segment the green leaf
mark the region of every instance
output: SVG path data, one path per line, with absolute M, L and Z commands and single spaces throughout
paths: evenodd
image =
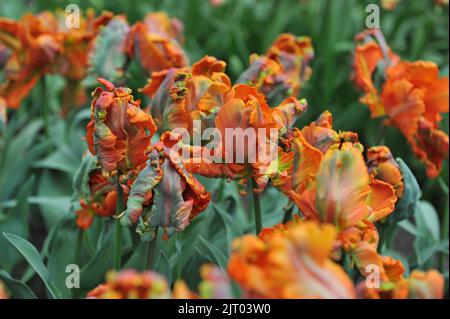
M 415 212 L 415 220 L 416 226 L 420 234 L 424 236 L 432 238 L 435 242 L 439 241 L 440 237 L 440 230 L 439 219 L 436 211 L 432 205 L 428 202 L 424 201 L 420 201 Z
M 415 254 L 417 258 L 417 261 L 420 267 L 424 266 L 435 253 L 448 251 L 448 241 L 440 241 L 440 230 L 439 221 L 437 213 L 432 205 L 425 201 L 420 201 L 415 212 L 415 221 L 418 235 L 415 240 L 413 245 Z
M 420 237 L 415 240 L 413 245 L 419 267 L 423 267 L 430 259 L 434 254 L 441 252 L 448 254 L 449 246 L 448 241 L 442 241 L 438 243 L 432 243 L 425 237 Z
M 48 249 L 48 254 L 47 267 L 49 276 L 52 280 L 52 284 L 56 287 L 61 294 L 60 298 L 68 298 L 72 297 L 72 289 L 69 289 L 66 285 L 66 279 L 68 275 L 66 272 L 67 265 L 75 263 L 75 257 L 76 241 L 78 229 L 73 218 L 71 217 L 66 217 L 57 222 L 57 229 L 52 228 L 53 233 L 51 242 L 44 248 Z M 81 264 L 77 266 L 81 268 Z
M 42 171 L 39 181 L 38 197 L 45 198 L 54 198 L 50 201 L 40 201 L 39 205 L 40 211 L 42 215 L 47 229 L 50 229 L 55 222 L 68 214 L 70 207 L 70 202 L 67 198 L 72 192 L 71 178 L 68 174 L 53 170 L 46 169 Z M 64 202 L 60 199 L 66 198 Z
M 13 234 L 7 233 L 2 233 L 6 238 L 17 250 L 21 254 L 40 277 L 43 281 L 49 292 L 52 298 L 58 298 L 60 295 L 59 291 L 52 285 L 48 271 L 42 261 L 39 253 L 34 246 L 25 239 L 19 236 Z
M 23 237 L 28 237 L 28 222 L 29 206 L 28 199 L 34 180 L 33 175 L 23 186 L 18 194 L 17 194 L 15 207 L 14 206 L 7 210 L 5 215 L 0 222 L 0 232 L 12 232 Z M 0 236 L 0 267 L 10 273 L 14 266 L 20 260 L 20 255 L 6 240 L 3 236 Z
M 35 161 L 47 151 L 49 145 L 48 141 L 41 143 L 36 143 L 36 138 L 42 126 L 42 121 L 38 120 L 30 122 L 26 127 L 21 127 L 19 132 L 17 134 L 12 131 L 11 136 L 5 136 L 6 143 L 5 148 L 1 150 L 0 163 L 0 201 L 6 200 L 10 198 L 24 182 L 28 177 L 31 164 Z
M 51 169 L 58 170 L 72 175 L 78 170 L 79 160 L 74 153 L 73 149 L 67 145 L 62 145 L 54 152 L 49 155 L 45 158 L 37 162 L 33 165 L 34 167 Z
M 401 158 L 398 158 L 397 161 L 400 167 L 403 176 L 404 184 L 404 193 L 402 197 L 396 205 L 395 211 L 388 217 L 388 223 L 394 223 L 398 221 L 406 219 L 412 216 L 416 210 L 417 205 L 422 194 L 418 183 L 415 177 L 409 168 Z
M 409 233 L 415 237 L 419 237 L 419 233 L 415 225 L 413 224 L 408 220 L 403 220 L 397 223 L 398 226 Z
M 219 266 L 222 270 L 226 271 L 227 267 L 227 259 L 221 250 L 216 246 L 202 237 L 203 236 L 199 236 L 200 242 L 200 243 L 197 247 L 202 256 L 208 260 Z
M 243 231 L 241 226 L 231 215 L 224 211 L 222 207 L 214 204 L 211 204 L 213 211 L 218 218 L 216 218 L 212 221 L 211 231 L 214 227 L 214 224 L 218 224 L 219 228 L 219 231 L 211 232 L 211 237 L 214 242 L 222 242 L 226 248 L 227 256 L 231 250 L 231 244 L 233 239 L 243 234 Z
M 22 282 L 11 277 L 8 273 L 3 270 L 0 269 L 0 280 L 5 284 L 8 289 L 10 293 L 12 298 L 21 299 L 37 299 L 36 295 L 33 292 L 26 284 Z
M 83 158 L 81 163 L 78 168 L 73 178 L 73 184 L 72 186 L 73 190 L 73 194 L 72 198 L 77 201 L 82 198 L 87 198 L 91 196 L 91 190 L 90 192 L 89 182 L 90 174 L 98 165 L 98 161 L 96 157 L 89 152 L 83 157 Z
M 113 82 L 121 81 L 124 76 L 124 68 L 127 61 L 127 58 L 123 48 L 125 40 L 130 29 L 126 20 L 116 15 L 107 25 L 103 27 L 100 33 L 96 38 L 93 51 L 90 57 L 90 65 L 88 82 L 93 82 L 98 77 L 103 77 Z
M 170 284 L 172 281 L 172 272 L 169 259 L 168 258 L 166 254 L 161 250 L 159 256 L 157 264 L 155 268 L 155 271 L 165 276 L 169 282 Z
M 108 270 L 112 269 L 113 261 L 113 256 L 112 252 L 113 246 L 113 240 L 112 236 L 108 236 L 108 240 L 104 244 L 97 252 L 91 260 L 81 269 L 80 276 L 80 287 L 84 290 L 88 290 L 93 288 L 104 280 L 106 274 Z

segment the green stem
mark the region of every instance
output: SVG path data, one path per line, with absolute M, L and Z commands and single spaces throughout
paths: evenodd
M 148 248 L 147 252 L 146 269 L 148 270 L 152 270 L 152 268 L 154 260 L 155 255 L 157 238 L 158 234 L 158 228 L 156 228 L 155 232 L 155 236 L 152 240 L 148 242 Z
M 45 76 L 43 76 L 40 81 L 41 86 L 40 90 L 41 96 L 41 109 L 42 115 L 44 122 L 44 127 L 45 133 L 48 138 L 50 138 L 49 121 L 49 114 L 47 97 L 46 84 L 46 80 Z
M 378 131 L 376 139 L 376 145 L 379 145 L 383 143 L 384 137 L 385 128 L 384 121 L 382 118 L 381 121 L 379 125 Z
M 74 261 L 76 265 L 80 266 L 81 249 L 82 247 L 83 241 L 83 237 L 84 233 L 83 229 L 79 228 L 77 232 L 77 236 L 75 254 Z
M 261 207 L 259 194 L 258 194 L 254 191 L 257 187 L 257 183 L 253 180 L 253 189 L 252 188 L 253 195 L 254 213 L 255 223 L 255 227 L 256 235 L 260 235 L 258 234 L 260 233 L 262 228 L 262 224 Z
M 114 261 L 113 268 L 116 270 L 120 270 L 121 266 L 121 259 L 122 255 L 121 253 L 122 235 L 122 226 L 118 217 L 115 221 L 115 230 L 114 253 Z M 123 210 L 123 191 L 120 185 L 119 179 L 118 179 L 117 186 L 117 190 L 116 211 L 116 216 L 120 215 Z M 118 178 L 119 178 L 120 174 L 118 174 Z
M 84 233 L 85 233 L 83 229 L 79 228 L 77 232 L 77 236 L 75 252 L 74 261 L 75 265 L 76 265 L 81 268 L 80 265 L 81 250 L 83 242 Z M 78 299 L 79 297 L 79 289 L 73 289 L 73 294 L 72 294 L 74 299 Z
M 94 256 L 96 250 L 93 245 L 91 240 L 87 232 L 84 232 L 83 241 L 87 251 L 91 257 Z
M 444 241 L 448 241 L 449 235 L 449 208 L 448 193 L 444 198 L 445 203 L 444 204 L 444 210 L 442 218 L 441 227 L 441 240 Z M 440 256 L 439 257 L 439 269 L 441 273 L 445 273 L 446 261 L 447 257 L 445 252 L 441 252 Z
M 292 214 L 294 207 L 294 205 L 292 205 L 292 206 L 286 209 L 285 210 L 284 216 L 283 218 L 283 222 L 282 220 L 283 224 L 284 224 L 291 220 L 292 218 Z

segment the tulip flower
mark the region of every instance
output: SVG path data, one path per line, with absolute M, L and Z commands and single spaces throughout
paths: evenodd
M 425 165 L 427 170 L 427 175 L 431 178 L 437 177 L 441 169 L 443 160 L 448 159 L 449 140 L 447 135 L 438 128 L 442 118 L 442 114 L 449 112 L 449 82 L 448 77 L 440 77 L 438 66 L 434 62 L 422 61 L 409 62 L 402 60 L 389 49 L 380 30 L 363 32 L 356 37 L 357 42 L 364 39 L 365 43 L 357 45 L 355 52 L 354 72 L 353 79 L 356 86 L 366 93 L 360 102 L 369 106 L 372 117 L 386 117 L 385 124 L 392 125 L 398 128 L 403 134 L 411 145 L 414 153 Z M 378 67 L 385 81 L 377 88 L 372 79 Z M 372 40 L 372 35 L 377 41 Z
M 6 291 L 6 289 L 1 281 L 0 282 L 0 300 L 3 299 L 8 299 L 9 297 Z
M 76 222 L 78 227 L 82 229 L 88 229 L 91 225 L 95 216 L 105 217 L 109 217 L 114 215 L 116 207 L 116 202 L 117 194 L 115 186 L 109 182 L 107 178 L 103 175 L 96 158 L 89 153 L 84 156 L 82 163 L 75 176 L 73 185 L 74 191 L 73 200 L 79 202 L 80 208 L 74 212 L 77 214 Z
M 5 63 L 6 82 L 0 86 L 0 95 L 6 99 L 8 107 L 14 109 L 19 107 L 21 100 L 27 96 L 42 76 L 47 73 L 55 73 L 63 76 L 70 82 L 64 94 L 67 99 L 76 100 L 85 93 L 79 89 L 79 82 L 86 77 L 88 49 L 100 28 L 104 24 L 112 17 L 112 13 L 107 12 L 96 18 L 92 10 L 88 10 L 85 18 L 80 19 L 80 28 L 65 28 L 61 20 L 65 18 L 62 14 L 55 14 L 46 11 L 36 15 L 26 14 L 18 21 L 11 20 L 6 18 L 0 18 L 0 41 L 11 51 Z
M 90 47 L 88 54 L 88 65 L 89 63 L 88 73 L 96 77 L 103 77 L 108 79 L 113 82 L 123 81 L 125 73 L 125 66 L 128 61 L 126 49 L 127 41 L 130 30 L 130 27 L 125 16 L 120 15 L 112 18 L 100 31 Z
M 246 235 L 234 241 L 228 269 L 230 275 L 244 291 L 247 297 L 269 298 L 355 298 L 355 291 L 352 283 L 342 268 L 330 259 L 332 249 L 336 234 L 334 227 L 330 225 L 321 225 L 313 221 L 306 221 L 292 226 L 282 235 L 275 234 L 266 242 L 252 235 Z
M 273 43 L 264 56 L 259 56 L 255 54 L 251 55 L 249 68 L 242 73 L 236 82 L 251 85 L 263 93 L 271 103 L 278 103 L 290 96 L 298 96 L 300 89 L 309 78 L 312 72 L 309 65 L 314 55 L 314 51 L 311 43 L 311 39 L 307 37 L 296 37 L 291 34 L 281 34 Z
M 445 282 L 443 276 L 437 271 L 432 269 L 425 272 L 418 270 L 414 270 L 412 271 L 408 280 L 409 286 L 409 298 L 414 299 L 442 299 L 444 296 L 444 290 Z
M 148 13 L 142 22 L 138 22 L 134 24 L 130 32 L 129 39 L 127 46 L 127 51 L 130 57 L 135 57 L 139 60 L 142 67 L 147 74 L 157 71 L 168 69 L 173 67 L 177 68 L 187 66 L 188 64 L 188 58 L 180 46 L 182 30 L 183 27 L 180 21 L 174 18 L 169 18 L 164 12 Z
M 6 102 L 4 98 L 0 96 L 0 131 L 3 130 L 4 127 L 6 127 L 7 121 L 7 111 Z
M 99 285 L 88 293 L 86 297 L 88 299 L 165 299 L 170 298 L 170 290 L 167 280 L 162 276 L 156 273 L 149 271 L 139 273 L 134 270 L 128 269 L 130 270 L 123 270 L 120 272 L 110 271 L 106 277 L 106 283 Z
M 173 68 L 157 72 L 153 72 L 150 81 L 141 91 L 152 99 L 149 106 L 150 112 L 161 132 L 168 131 L 175 129 L 186 129 L 192 136 L 195 134 L 202 134 L 203 129 L 214 127 L 214 123 L 217 113 L 223 106 L 226 94 L 231 90 L 231 81 L 225 73 L 224 74 L 226 63 L 210 56 L 206 56 L 188 68 Z M 196 128 L 193 121 L 201 121 L 202 132 L 194 132 Z
M 200 276 L 202 280 L 199 284 L 198 289 L 199 290 L 198 294 L 193 292 L 189 289 L 184 281 L 180 280 L 175 282 L 172 294 L 172 298 L 177 299 L 232 299 L 231 281 L 227 274 L 216 266 L 211 264 L 203 264 L 200 269 Z
M 0 18 L 0 43 L 2 43 L 10 49 L 10 53 L 4 67 L 5 77 L 6 81 L 0 85 L 0 94 L 6 101 L 7 107 L 15 109 L 18 108 L 22 99 L 26 97 L 42 75 L 50 71 L 52 63 L 55 63 L 57 55 L 61 52 L 62 37 L 57 31 L 56 21 L 53 19 L 49 19 L 50 13 L 45 12 L 37 15 L 27 14 L 21 17 L 19 21 L 12 20 L 7 18 Z
M 191 173 L 187 171 L 179 154 L 171 149 L 172 143 L 168 133 L 161 136 L 161 141 L 150 147 L 146 166 L 142 169 L 131 187 L 126 210 L 121 217 L 121 223 L 128 226 L 139 221 L 137 229 L 143 240 L 153 240 L 159 226 L 163 229 L 163 238 L 168 239 L 173 233 L 182 231 L 194 217 L 204 210 L 209 205 L 210 194 Z
M 337 132 L 332 129 L 332 120 L 330 112 L 325 112 L 316 121 L 300 130 L 294 130 L 288 134 L 287 143 L 287 152 L 292 154 L 292 161 L 288 166 L 288 178 L 282 183 L 274 184 L 294 202 L 306 218 L 314 219 L 334 224 L 341 230 L 358 224 L 365 219 L 374 222 L 384 218 L 393 212 L 395 203 L 397 199 L 392 185 L 370 175 L 362 155 L 362 146 L 358 141 L 358 136 L 352 132 Z
M 123 87 L 117 88 L 110 82 L 104 79 L 99 78 L 98 81 L 105 87 L 106 91 L 99 87 L 93 92 L 93 99 L 91 105 L 91 120 L 87 126 L 87 132 L 86 139 L 91 153 L 97 157 L 104 173 L 108 175 L 115 174 L 119 171 L 124 172 L 135 168 L 142 164 L 147 160 L 147 156 L 145 152 L 150 143 L 150 138 L 156 131 L 156 127 L 151 116 L 145 112 L 140 107 L 140 101 L 134 101 L 131 90 Z
M 370 175 L 381 181 L 385 182 L 389 184 L 394 188 L 396 196 L 399 200 L 402 196 L 404 191 L 404 184 L 403 177 L 398 164 L 394 159 L 389 149 L 385 146 L 379 146 L 375 147 L 372 147 L 367 150 L 367 161 L 368 171 Z
M 300 101 L 292 97 L 286 99 L 273 109 L 269 107 L 263 94 L 259 92 L 254 88 L 244 84 L 240 84 L 233 87 L 226 97 L 224 105 L 219 111 L 215 120 L 215 124 L 222 138 L 219 148 L 221 163 L 189 163 L 188 168 L 191 172 L 200 174 L 209 177 L 223 177 L 235 180 L 239 180 L 239 184 L 243 193 L 248 179 L 253 179 L 256 184 L 253 191 L 260 193 L 265 187 L 271 178 L 276 178 L 285 175 L 284 168 L 285 156 L 278 144 L 278 138 L 285 134 L 292 126 L 297 118 L 306 110 L 307 106 L 305 99 Z M 245 139 L 239 132 L 253 133 L 253 138 Z M 238 141 L 233 140 L 237 136 Z M 232 136 L 235 132 L 238 135 Z
M 438 271 L 431 269 L 425 272 L 420 270 L 413 270 L 408 278 L 401 276 L 396 282 L 392 282 L 383 285 L 379 288 L 368 288 L 363 283 L 358 287 L 359 292 L 358 293 L 360 297 L 368 299 L 442 299 L 444 296 L 444 291 L 445 281 L 443 276 Z M 394 270 L 393 273 L 398 275 L 400 273 Z M 400 269 L 397 267 L 393 267 L 395 268 Z

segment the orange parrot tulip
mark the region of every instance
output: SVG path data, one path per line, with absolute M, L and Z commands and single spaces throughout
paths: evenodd
M 125 172 L 137 167 L 142 164 L 147 160 L 146 150 L 150 143 L 150 138 L 156 131 L 156 126 L 151 116 L 145 112 L 140 107 L 140 100 L 134 101 L 131 90 L 123 87 L 117 88 L 110 82 L 104 79 L 99 78 L 98 82 L 104 86 L 106 91 L 99 87 L 93 92 L 93 99 L 91 105 L 91 120 L 87 126 L 87 132 L 86 139 L 91 153 L 97 157 L 105 174 L 114 174 L 118 171 Z
M 234 241 L 228 269 L 230 275 L 244 291 L 247 297 L 269 298 L 355 298 L 355 292 L 352 282 L 342 268 L 329 259 L 336 234 L 334 227 L 330 225 L 321 225 L 312 221 L 306 221 L 292 226 L 281 235 L 275 234 L 266 242 L 252 235 L 247 235 Z
M 51 70 L 51 66 L 55 63 L 58 55 L 61 51 L 61 47 L 63 39 L 61 34 L 57 32 L 57 28 L 56 21 L 48 11 L 37 15 L 27 14 L 21 17 L 19 21 L 12 20 L 7 18 L 0 18 L 0 42 L 10 49 L 10 53 L 4 67 L 6 81 L 0 85 L 0 94 L 6 101 L 7 107 L 15 109 L 18 108 L 22 99 L 29 95 L 30 91 L 34 87 L 41 76 Z
M 298 96 L 301 88 L 309 78 L 312 72 L 309 65 L 314 56 L 314 50 L 312 46 L 311 39 L 307 37 L 296 37 L 291 34 L 281 34 L 273 43 L 265 54 L 261 56 L 254 54 L 250 56 L 250 67 L 242 73 L 236 82 L 251 85 L 263 93 L 271 103 L 278 103 L 290 96 Z
M 372 117 L 386 117 L 385 123 L 397 127 L 403 134 L 411 145 L 414 153 L 425 165 L 427 169 L 427 175 L 431 178 L 438 177 L 443 161 L 448 158 L 449 142 L 448 136 L 443 131 L 439 130 L 439 124 L 442 119 L 442 114 L 449 112 L 449 82 L 448 77 L 440 77 L 438 68 L 436 64 L 428 61 L 420 61 L 410 62 L 401 60 L 388 48 L 380 30 L 363 32 L 356 37 L 357 41 L 365 40 L 365 43 L 357 45 L 355 50 L 354 71 L 353 79 L 356 86 L 366 94 L 361 99 L 362 103 L 369 106 Z M 377 87 L 372 79 L 377 69 L 381 72 L 384 78 L 384 82 Z M 377 42 L 370 37 L 376 38 Z
M 286 165 L 289 161 L 286 154 L 278 144 L 278 140 L 291 128 L 295 121 L 306 109 L 307 105 L 305 100 L 298 100 L 292 97 L 285 99 L 277 107 L 269 108 L 264 95 L 248 85 L 239 84 L 234 86 L 227 95 L 223 106 L 216 115 L 215 124 L 222 138 L 219 148 L 221 163 L 210 163 L 204 162 L 187 164 L 188 170 L 209 177 L 223 177 L 239 181 L 241 193 L 245 192 L 245 186 L 249 179 L 253 179 L 256 183 L 255 192 L 261 192 L 272 178 L 278 180 L 287 175 Z M 245 138 L 246 131 L 255 138 Z
M 88 293 L 86 297 L 88 299 L 165 299 L 170 298 L 170 288 L 166 279 L 162 276 L 156 273 L 149 271 L 139 273 L 131 269 L 127 269 L 119 272 L 111 271 L 106 275 L 106 283 L 99 285 Z
M 150 147 L 148 151 L 148 161 L 139 173 L 131 187 L 126 209 L 121 217 L 121 223 L 127 226 L 139 222 L 137 228 L 143 239 L 153 239 L 157 228 L 161 227 L 163 231 L 163 239 L 168 239 L 173 233 L 183 231 L 192 219 L 209 206 L 210 194 L 191 173 L 187 171 L 179 154 L 171 149 L 175 143 L 170 138 L 170 133 L 166 133 L 161 136 L 161 141 Z
M 134 24 L 130 32 L 128 44 L 128 54 L 132 57 L 136 57 L 140 62 L 142 67 L 147 74 L 157 71 L 168 69 L 173 67 L 178 68 L 188 66 L 188 59 L 180 45 L 182 38 L 182 31 L 183 27 L 180 21 L 174 18 L 169 18 L 166 13 L 160 12 L 146 14 L 143 22 L 138 22 Z
M 192 136 L 194 134 L 194 120 L 201 121 L 202 132 L 205 128 L 214 127 L 214 123 L 217 113 L 224 104 L 225 97 L 231 88 L 231 81 L 225 73 L 224 74 L 226 63 L 210 56 L 206 56 L 188 68 L 173 68 L 157 72 L 153 72 L 150 81 L 141 91 L 152 99 L 149 107 L 151 115 L 155 120 L 160 131 L 163 132 L 181 128 L 186 129 Z

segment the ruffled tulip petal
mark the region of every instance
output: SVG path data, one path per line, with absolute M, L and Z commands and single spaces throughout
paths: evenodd
M 319 171 L 316 176 L 317 182 L 316 203 L 321 220 L 334 224 L 343 229 L 354 225 L 368 216 L 368 210 L 366 201 L 370 191 L 369 182 L 369 176 L 362 156 L 358 150 L 353 148 L 348 150 L 337 150 L 326 154 L 321 164 Z

